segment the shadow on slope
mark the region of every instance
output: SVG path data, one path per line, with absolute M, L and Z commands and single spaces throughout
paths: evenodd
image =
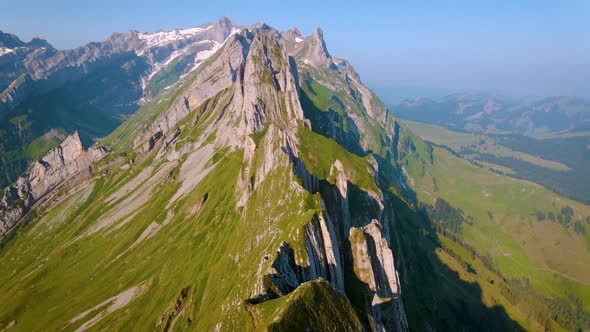
M 396 253 L 402 286 L 402 295 L 410 328 L 415 331 L 425 331 L 433 329 L 444 331 L 472 330 L 483 331 L 524 331 L 523 327 L 509 317 L 504 307 L 497 305 L 488 308 L 482 301 L 482 289 L 477 283 L 471 283 L 461 280 L 457 272 L 453 271 L 438 258 L 436 251 L 441 245 L 431 220 L 423 214 L 419 213 L 398 197 L 390 194 L 389 199 L 396 214 L 396 219 L 393 228 L 397 233 Z
M 348 150 L 350 152 L 359 156 L 366 156 L 365 152 L 359 143 L 360 142 L 359 129 L 347 113 L 342 111 L 338 112 L 329 107 L 324 111 L 316 106 L 303 89 L 300 89 L 300 101 L 304 112 L 305 118 L 310 120 L 312 124 L 312 130 L 319 134 L 333 139 Z M 334 96 L 333 99 L 334 103 L 344 109 L 341 101 Z
M 350 227 L 364 227 L 374 219 L 378 219 L 391 230 L 391 247 L 395 252 L 402 285 L 402 297 L 410 329 L 416 331 L 442 330 L 523 331 L 523 327 L 513 320 L 502 306 L 487 307 L 483 302 L 481 287 L 476 283 L 470 283 L 460 279 L 458 273 L 452 270 L 439 259 L 436 252 L 442 246 L 432 222 L 425 216 L 417 212 L 418 203 L 416 194 L 405 182 L 400 170 L 393 161 L 400 159 L 400 155 L 409 151 L 397 151 L 400 135 L 399 124 L 395 126 L 394 139 L 388 153 L 384 156 L 363 150 L 354 134 L 356 129 L 345 131 L 342 126 L 335 126 L 329 109 L 322 112 L 302 90 L 301 101 L 305 116 L 312 124 L 312 131 L 322 136 L 333 139 L 348 152 L 357 156 L 372 155 L 378 165 L 378 186 L 384 194 L 384 215 L 380 214 L 376 201 L 366 191 L 348 181 L 348 206 L 342 204 L 343 198 L 336 186 L 327 181 L 328 168 L 324 169 L 324 174 L 313 174 L 320 178 L 319 191 L 326 205 L 327 211 L 336 226 L 341 249 L 345 253 L 349 253 L 351 244 L 348 235 Z M 354 307 L 366 313 L 371 306 L 371 300 L 368 296 L 368 285 L 359 280 L 354 271 L 352 257 L 348 254 L 342 254 L 346 293 Z M 349 217 L 352 225 L 342 225 L 342 221 Z M 397 189 L 391 186 L 395 183 L 401 188 Z M 402 188 L 403 194 L 395 193 Z

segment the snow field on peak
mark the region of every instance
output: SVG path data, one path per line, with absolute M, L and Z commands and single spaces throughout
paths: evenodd
M 138 33 L 138 38 L 146 42 L 147 47 L 163 46 L 169 43 L 176 41 L 185 39 L 196 35 L 200 33 L 208 30 L 214 26 L 210 25 L 206 27 L 198 27 L 186 29 L 177 29 L 170 31 L 162 31 L 151 33 Z

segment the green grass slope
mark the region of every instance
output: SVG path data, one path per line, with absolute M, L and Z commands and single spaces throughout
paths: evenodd
M 294 291 L 286 296 L 253 306 L 250 310 L 257 316 L 255 320 L 260 327 L 264 327 L 268 331 L 360 331 L 362 326 L 356 313 L 346 297 L 333 287 L 329 282 L 320 279 L 302 285 Z
M 464 218 L 459 233 L 444 227 L 443 220 L 429 220 L 439 245 L 435 251 L 440 261 L 465 281 L 480 285 L 482 302 L 489 306 L 500 304 L 506 309 L 510 316 L 524 326 L 535 330 L 551 326 L 558 329 L 589 328 L 590 290 L 590 245 L 590 233 L 576 231 L 573 220 L 577 220 L 584 224 L 590 212 L 589 206 L 562 197 L 536 184 L 527 181 L 514 179 L 491 172 L 485 167 L 460 158 L 446 149 L 433 146 L 416 136 L 406 126 L 400 128 L 401 149 L 405 152 L 401 161 L 405 173 L 420 205 L 436 205 L 437 199 L 444 199 L 453 207 L 460 208 Z M 568 206 L 573 212 L 572 223 L 568 224 L 555 221 L 537 219 L 536 214 L 540 211 L 546 215 L 550 212 L 558 216 Z M 420 218 L 430 218 L 422 210 Z
M 587 184 L 590 180 L 590 174 L 588 166 L 590 162 L 590 154 L 588 148 L 590 141 L 590 137 L 586 135 L 560 136 L 541 139 L 515 135 L 492 135 L 457 132 L 438 126 L 412 121 L 402 120 L 412 131 L 425 140 L 448 148 L 461 157 L 483 166 L 500 174 L 507 174 L 514 178 L 525 179 L 542 185 L 554 191 L 562 196 L 577 200 L 586 204 L 590 204 L 590 188 Z

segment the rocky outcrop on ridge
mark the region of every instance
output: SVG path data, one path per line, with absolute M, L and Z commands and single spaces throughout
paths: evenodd
M 16 225 L 35 202 L 39 200 L 77 173 L 88 170 L 92 163 L 100 160 L 109 154 L 105 148 L 95 145 L 85 151 L 80 140 L 79 136 L 76 132 L 69 136 L 58 146 L 52 149 L 40 160 L 34 163 L 29 171 L 18 179 L 14 184 L 5 189 L 0 205 L 0 234 L 4 234 Z
M 28 95 L 31 91 L 32 86 L 30 77 L 26 74 L 23 74 L 14 81 L 2 92 L 0 92 L 0 117 L 2 117 L 2 113 L 4 113 L 13 109 L 19 105 Z

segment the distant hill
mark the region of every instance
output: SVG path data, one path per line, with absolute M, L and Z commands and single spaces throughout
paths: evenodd
M 394 114 L 402 118 L 434 124 L 442 125 L 455 130 L 496 134 L 503 133 L 509 133 L 537 137 L 543 137 L 590 130 L 590 102 L 580 98 L 563 96 L 551 97 L 532 102 L 522 102 L 503 97 L 487 94 L 454 94 L 435 100 L 420 97 L 406 100 L 393 107 Z

